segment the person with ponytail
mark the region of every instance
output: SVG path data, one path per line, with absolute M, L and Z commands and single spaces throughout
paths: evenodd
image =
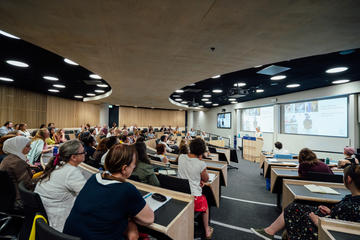
M 126 181 L 131 175 L 136 166 L 137 154 L 135 147 L 131 145 L 117 144 L 112 147 L 108 153 L 105 160 L 105 172 L 96 174 L 91 176 L 80 193 L 76 200 L 73 208 L 65 224 L 64 233 L 79 237 L 87 240 L 104 239 L 109 240 L 134 239 L 138 239 L 138 233 L 136 225 L 134 221 L 142 225 L 148 225 L 154 222 L 154 214 L 139 192 L 134 185 Z
M 47 164 L 43 173 L 39 178 L 34 191 L 39 194 L 47 213 L 50 226 L 61 232 L 62 231 L 66 220 L 74 203 L 76 197 L 85 184 L 86 180 L 77 166 L 84 161 L 86 152 L 85 152 L 81 142 L 76 139 L 65 142 L 66 143 L 62 144 L 57 155 L 52 158 Z
M 356 222 L 360 222 L 360 165 L 352 164 L 344 169 L 344 184 L 346 188 L 350 190 L 351 194 L 345 196 L 341 201 L 334 205 L 331 209 L 325 206 L 321 205 L 317 207 L 293 202 L 287 206 L 278 218 L 269 226 L 263 229 L 251 229 L 256 235 L 264 239 L 272 239 L 276 232 L 280 231 L 286 227 L 288 239 L 302 239 L 313 240 L 318 239 L 318 227 L 319 217 L 329 217 L 335 219 Z
M 31 141 L 31 149 L 27 156 L 30 165 L 33 165 L 39 160 L 42 153 L 47 153 L 52 151 L 53 149 L 52 147 L 50 148 L 49 149 L 47 143 L 46 145 L 46 140 L 49 136 L 49 133 L 48 129 L 44 128 L 43 128 L 39 130 L 38 130 L 35 136 Z

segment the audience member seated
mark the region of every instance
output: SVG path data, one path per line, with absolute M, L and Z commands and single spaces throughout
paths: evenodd
M 115 136 L 112 136 L 107 139 L 110 139 L 106 142 L 106 146 L 108 150 L 106 152 L 101 158 L 101 165 L 104 165 L 105 164 L 105 160 L 108 153 L 111 147 L 115 145 L 115 144 L 119 144 L 119 138 Z
M 138 160 L 136 164 L 136 167 L 133 172 L 132 175 L 138 177 L 140 182 L 156 186 L 160 186 L 160 184 L 154 172 L 153 167 L 151 164 L 146 152 L 146 144 L 143 142 L 135 142 L 135 147 L 137 151 L 138 156 Z
M 120 135 L 120 139 L 119 143 L 124 144 L 129 144 L 130 143 L 129 139 L 127 135 L 122 135 L 121 137 Z
M 48 123 L 48 126 L 46 127 L 51 128 L 55 128 L 55 123 Z
M 11 127 L 13 127 L 13 123 L 9 121 L 7 121 L 0 129 L 0 137 L 1 137 L 8 134 L 10 132 L 15 130 Z
M 269 226 L 263 229 L 251 229 L 255 234 L 264 239 L 272 239 L 276 232 L 286 229 L 287 233 L 288 239 L 300 239 L 313 240 L 318 239 L 318 227 L 319 217 L 329 217 L 335 219 L 350 221 L 355 222 L 360 222 L 360 165 L 352 165 L 344 168 L 344 185 L 352 193 L 344 197 L 341 201 L 331 208 L 321 205 L 317 207 L 302 204 L 294 202 L 287 206 L 278 218 Z
M 274 145 L 275 147 L 273 151 L 273 154 L 281 154 L 286 155 L 290 153 L 285 149 L 283 148 L 283 144 L 281 142 L 277 141 Z
M 33 165 L 37 162 L 39 162 L 41 154 L 50 152 L 54 149 L 48 147 L 45 141 L 49 136 L 49 132 L 48 129 L 44 128 L 43 128 L 39 130 L 38 130 L 35 136 L 31 141 L 31 149 L 27 156 L 27 160 L 28 159 L 30 164 Z
M 193 128 L 190 128 L 192 129 L 188 132 L 191 137 L 195 137 L 196 135 L 196 130 L 195 132 Z
M 7 155 L 4 151 L 3 153 L 3 145 L 5 141 L 16 136 L 17 135 L 9 134 L 8 134 L 0 138 L 0 164 L 1 162 Z
M 48 127 L 50 128 L 48 128 L 49 134 L 49 135 L 46 139 L 46 141 L 45 139 L 46 144 L 51 145 L 55 144 L 55 140 L 54 142 L 53 137 L 55 134 L 55 128 Z
M 91 132 L 85 132 L 81 135 L 83 135 L 80 140 L 83 142 L 84 147 L 86 154 L 86 158 L 92 157 L 94 153 L 96 150 L 95 148 L 96 142 L 94 138 L 90 133 Z
M 23 123 L 19 124 L 19 129 L 18 129 L 21 136 L 27 137 L 28 138 L 30 137 L 30 133 L 27 129 L 27 125 L 26 123 Z
M 187 143 L 185 139 L 182 139 L 179 146 L 179 154 L 177 158 L 176 157 L 176 162 L 173 164 L 178 164 L 178 160 L 182 153 L 183 154 L 189 154 L 189 149 Z
M 191 140 L 192 138 L 191 134 L 190 133 L 189 131 L 188 133 L 186 133 L 185 139 L 187 140 Z
M 303 148 L 299 153 L 299 166 L 298 170 L 299 176 L 305 176 L 309 172 L 315 172 L 333 174 L 332 170 L 323 162 L 317 159 L 317 158 L 316 154 L 309 149 L 307 148 Z
M 164 144 L 157 144 L 156 147 L 157 154 L 156 152 L 155 157 L 161 158 L 160 159 L 161 161 L 165 163 L 168 163 L 169 161 L 167 157 L 165 156 L 166 150 L 166 148 Z
M 46 124 L 41 124 L 39 128 L 39 129 L 46 128 Z
M 345 156 L 344 160 L 340 160 L 338 163 L 338 167 L 340 168 L 344 168 L 348 166 L 348 165 L 355 164 L 359 164 L 359 160 L 354 157 L 355 151 L 355 149 L 351 147 L 345 147 L 344 150 L 344 156 Z
M 164 135 L 160 137 L 159 145 L 160 144 L 161 144 L 165 145 L 166 151 L 170 153 L 177 153 L 178 151 L 178 147 L 174 145 L 171 145 L 171 148 L 168 144 L 168 136 L 166 135 Z
M 154 213 L 146 203 L 139 191 L 130 183 L 125 180 L 131 176 L 132 172 L 135 167 L 137 157 L 135 147 L 133 146 L 118 144 L 110 149 L 105 161 L 105 167 L 106 171 L 92 176 L 87 182 L 77 198 L 64 227 L 64 233 L 79 237 L 86 240 L 99 239 L 113 240 L 124 239 L 138 239 L 138 233 L 136 225 L 134 221 L 142 225 L 148 225 L 154 222 Z
M 68 140 L 65 138 L 65 134 L 63 129 L 61 128 L 57 130 L 53 136 L 53 140 L 55 141 L 55 144 L 58 144 L 66 142 Z
M 22 136 L 18 136 L 7 139 L 3 145 L 3 150 L 7 155 L 3 160 L 0 165 L 0 170 L 6 171 L 9 175 L 11 179 L 14 184 L 16 191 L 16 200 L 14 204 L 15 209 L 22 209 L 22 204 L 21 199 L 18 188 L 18 184 L 22 181 L 24 181 L 25 185 L 31 185 L 32 173 L 30 167 L 26 162 L 26 155 L 30 149 L 30 139 Z
M 202 186 L 210 179 L 206 170 L 206 166 L 205 162 L 201 161 L 206 148 L 205 142 L 200 138 L 196 138 L 190 142 L 190 153 L 180 155 L 178 165 L 178 176 L 184 179 L 188 179 L 190 184 L 191 194 L 195 197 L 194 202 L 196 212 L 202 212 L 203 216 L 203 221 L 206 237 L 207 239 L 211 239 L 213 232 L 213 228 L 209 226 L 209 211 L 207 202 L 206 198 L 202 193 Z
M 97 146 L 96 150 L 92 156 L 95 162 L 99 164 L 100 164 L 102 156 L 106 153 L 108 149 L 106 145 L 110 138 L 102 138 Z
M 49 225 L 59 231 L 62 232 L 66 220 L 74 203 L 76 197 L 86 182 L 86 180 L 78 167 L 79 164 L 84 161 L 85 151 L 80 141 L 75 139 L 65 142 L 59 149 L 59 153 L 49 161 L 43 173 L 40 177 L 35 189 L 35 190 L 40 196 L 48 217 Z

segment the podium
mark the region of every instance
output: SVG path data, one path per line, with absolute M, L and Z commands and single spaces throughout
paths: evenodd
M 256 162 L 260 162 L 260 158 L 262 149 L 264 143 L 262 138 L 251 137 L 247 137 L 245 136 L 241 139 L 243 139 L 242 146 L 243 144 L 243 159 L 246 160 Z

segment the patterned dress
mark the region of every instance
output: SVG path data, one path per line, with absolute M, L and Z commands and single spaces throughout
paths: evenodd
M 298 240 L 302 239 L 313 240 L 318 239 L 318 229 L 312 221 L 308 215 L 312 212 L 319 216 L 324 217 L 324 215 L 319 211 L 318 207 L 312 206 L 296 203 L 292 203 L 284 209 L 284 215 L 287 233 L 290 240 Z M 360 222 L 360 196 L 355 196 L 347 195 L 338 203 L 331 209 L 331 213 L 328 217 L 336 219 L 349 221 L 356 222 Z

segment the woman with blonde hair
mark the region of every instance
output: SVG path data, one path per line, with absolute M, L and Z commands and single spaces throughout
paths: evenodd
M 51 147 L 49 148 L 45 141 L 49 136 L 49 132 L 47 128 L 43 128 L 39 130 L 38 130 L 35 136 L 31 141 L 31 149 L 27 156 L 27 160 L 28 159 L 30 164 L 32 165 L 39 160 L 42 153 L 47 153 L 52 151 L 54 149 Z

